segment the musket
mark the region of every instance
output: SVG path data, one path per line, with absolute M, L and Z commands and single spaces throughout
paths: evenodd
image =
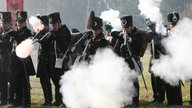
M 37 32 L 33 38 L 31 39 L 33 40 L 37 37 L 40 32 Z
M 154 36 L 151 41 L 152 54 L 152 58 L 155 59 L 155 42 L 154 44 L 155 40 L 154 42 L 155 37 L 155 33 Z M 157 97 L 157 78 L 154 74 L 155 86 L 156 94 L 155 94 Z M 151 74 L 153 74 L 152 72 Z M 151 31 L 152 31 L 152 30 L 151 29 Z
M 41 41 L 46 37 L 51 35 L 51 32 L 48 32 L 39 39 L 34 41 L 33 44 L 37 42 Z M 31 39 L 34 40 L 36 36 L 37 36 L 39 32 Z
M 81 55 L 80 57 L 75 60 L 75 63 L 81 61 L 81 60 L 85 60 L 86 54 L 87 56 L 87 51 L 89 44 L 91 40 L 90 38 L 88 41 L 89 42 L 87 42 L 82 54 Z
M 66 52 L 66 53 L 70 51 L 71 50 L 75 50 L 77 44 L 79 44 L 79 42 L 80 42 L 84 39 L 87 34 L 87 33 L 88 32 L 84 33 L 82 37 L 75 43 L 71 45 L 70 44 Z M 78 62 L 83 59 L 85 59 L 86 51 L 88 47 L 90 40 L 90 38 L 86 45 L 83 52 L 80 57 L 77 57 L 75 61 L 74 62 L 74 63 Z M 71 43 L 71 42 L 70 41 L 70 43 Z
M 74 50 L 75 49 L 77 44 L 82 41 L 87 34 L 87 33 L 88 32 L 84 33 L 82 37 L 75 43 L 72 45 L 71 45 L 70 49 Z
M 14 30 L 10 28 L 7 32 L 3 32 L 1 35 L 4 37 L 9 33 L 13 31 Z
M 129 55 L 130 57 L 131 55 L 131 58 L 132 61 L 135 67 L 135 71 L 141 73 L 142 78 L 144 83 L 145 89 L 148 91 L 146 83 L 144 77 L 144 75 L 143 75 L 141 67 L 137 61 L 134 57 L 132 57 L 133 56 L 131 47 L 130 46 L 128 42 L 127 43 L 127 38 L 125 30 L 124 32 L 123 30 L 124 34 L 124 45 L 126 45 Z

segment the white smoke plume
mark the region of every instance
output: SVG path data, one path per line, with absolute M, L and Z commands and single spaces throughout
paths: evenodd
M 74 65 L 71 70 L 65 73 L 61 78 L 60 82 L 61 86 L 60 90 L 63 96 L 63 101 L 66 105 L 67 107 L 72 108 L 122 108 L 123 104 L 127 104 L 132 102 L 132 97 L 135 96 L 135 89 L 133 85 L 133 80 L 135 80 L 138 76 L 135 71 L 131 71 L 128 67 L 127 63 L 124 62 L 123 58 L 118 57 L 112 50 L 107 48 L 108 49 L 98 50 L 97 52 L 90 63 L 85 62 L 77 64 Z
M 192 79 L 192 55 L 192 50 L 190 50 L 192 45 L 192 32 L 191 34 L 192 26 L 192 20 L 188 18 L 185 18 L 179 22 L 173 29 L 170 34 L 170 36 L 163 41 L 163 44 L 167 50 L 169 54 L 165 56 L 162 56 L 158 61 L 154 61 L 154 66 L 153 64 L 152 69 L 155 73 L 155 74 L 159 76 L 172 85 L 177 85 L 179 81 L 179 80 L 188 81 L 191 79 Z
M 110 9 L 111 9 L 109 5 L 106 0 L 104 0 L 104 2 L 107 8 Z
M 23 41 L 16 47 L 16 55 L 21 58 L 25 58 L 29 56 L 34 47 L 33 40 L 31 39 L 27 39 Z
M 138 8 L 141 12 L 140 14 L 144 16 L 146 18 L 150 18 L 151 21 L 156 22 L 156 27 L 158 32 L 165 32 L 166 29 L 165 28 L 163 25 L 162 15 L 160 11 L 160 5 L 162 1 L 163 0 L 139 0 L 139 3 Z
M 113 30 L 121 30 L 122 29 L 121 24 L 119 17 L 120 12 L 117 10 L 109 9 L 109 10 L 101 12 L 101 14 L 100 18 L 103 19 L 104 22 L 111 23 L 111 24 L 113 28 Z
M 42 21 L 36 17 L 32 16 L 29 18 L 29 22 L 32 27 L 35 33 L 36 32 L 37 33 L 44 29 L 44 25 L 40 22 Z

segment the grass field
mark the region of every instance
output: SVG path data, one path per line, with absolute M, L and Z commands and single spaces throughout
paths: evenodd
M 148 73 L 148 69 L 149 59 L 150 56 L 149 51 L 146 51 L 145 55 L 142 59 L 142 60 L 144 67 L 144 76 L 147 84 L 148 90 L 148 91 L 145 89 L 143 81 L 140 76 L 139 80 L 140 86 L 140 107 L 143 108 L 158 108 L 163 107 L 161 108 L 170 107 L 174 108 L 176 107 L 180 108 L 185 108 L 192 107 L 192 106 L 189 105 L 188 102 L 190 98 L 189 91 L 189 87 L 190 83 L 185 83 L 185 87 L 182 87 L 183 99 L 184 105 L 182 107 L 180 106 L 173 106 L 157 105 L 152 105 L 148 103 L 153 100 L 152 95 L 153 95 L 152 92 L 150 78 L 150 73 Z M 41 105 L 44 101 L 43 97 L 43 93 L 40 84 L 39 79 L 38 79 L 34 76 L 32 76 L 31 78 L 31 82 L 32 90 L 31 88 L 32 96 L 32 108 L 42 108 Z M 163 102 L 166 104 L 167 102 L 168 101 Z M 53 107 L 48 107 L 51 108 L 55 108 Z M 6 108 L 6 106 L 4 107 Z M 54 92 L 54 89 L 53 90 Z

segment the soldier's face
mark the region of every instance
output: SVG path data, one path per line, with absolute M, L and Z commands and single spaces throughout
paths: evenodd
M 49 29 L 49 25 L 44 25 L 44 29 Z
M 92 30 L 93 36 L 95 36 L 99 35 L 102 31 L 103 30 L 99 28 L 99 29 Z
M 59 23 L 55 23 L 51 24 L 51 25 L 53 29 L 53 30 L 57 31 L 61 28 L 61 24 Z
M 169 26 L 170 30 L 172 30 L 174 26 L 174 25 L 170 23 Z
M 123 29 L 128 33 L 131 33 L 132 29 L 132 26 L 129 26 Z
M 152 27 L 149 28 L 154 32 L 156 31 L 156 26 L 152 26 Z
M 16 26 L 17 24 L 17 29 L 19 30 L 23 29 L 26 25 L 26 22 L 18 23 L 17 21 Z
M 11 23 L 2 23 L 1 26 L 4 30 L 5 29 L 11 26 Z

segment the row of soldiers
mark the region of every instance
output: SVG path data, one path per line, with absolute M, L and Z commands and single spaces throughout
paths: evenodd
M 10 95 L 9 99 L 11 103 L 13 102 L 18 104 L 22 103 L 23 98 L 26 101 L 22 104 L 25 106 L 30 106 L 30 90 L 29 79 L 29 75 L 35 75 L 35 70 L 30 56 L 25 59 L 21 59 L 17 57 L 15 51 L 15 47 L 27 38 L 31 37 L 31 33 L 29 29 L 26 26 L 25 18 L 26 18 L 26 13 L 20 13 L 19 10 L 16 14 L 16 21 L 17 31 L 13 30 L 11 26 L 11 13 L 9 12 L 0 12 L 0 22 L 2 29 L 0 32 L 0 41 L 1 39 L 0 46 L 0 59 L 1 67 L 0 65 L 1 71 L 0 70 L 1 75 L 0 82 L 1 84 L 0 89 L 1 99 L 0 104 L 2 105 L 6 105 L 8 101 L 8 82 L 9 80 L 10 88 Z M 13 97 L 16 95 L 16 98 Z M 25 17 L 21 17 L 21 16 L 25 16 Z
M 0 18 L 2 30 L 0 32 L 0 61 L 1 65 L 0 70 L 1 75 L 0 82 L 0 105 L 5 105 L 9 102 L 11 104 L 10 107 L 31 107 L 31 89 L 29 76 L 36 74 L 35 69 L 30 56 L 26 58 L 21 58 L 17 56 L 15 50 L 17 46 L 23 41 L 33 36 L 31 32 L 27 27 L 27 11 L 16 11 L 16 23 L 17 31 L 13 30 L 11 26 L 11 12 L 0 12 Z M 71 39 L 71 35 L 66 25 L 62 25 L 59 13 L 54 13 L 49 15 L 49 20 L 47 16 L 42 16 L 38 17 L 42 22 L 45 26 L 43 30 L 39 32 L 37 38 L 41 38 L 44 34 L 49 31 L 48 25 L 52 23 L 53 30 L 51 31 L 52 35 L 43 40 L 38 42 L 42 43 L 39 52 L 39 61 L 37 71 L 37 76 L 40 77 L 40 81 L 42 86 L 45 98 L 45 103 L 42 105 L 48 105 L 63 106 L 62 97 L 59 91 L 60 86 L 59 83 L 60 76 L 68 69 L 65 65 L 61 68 L 55 68 L 55 64 L 56 58 L 62 57 L 66 51 L 69 45 Z M 55 85 L 55 101 L 52 105 L 52 97 L 51 86 L 50 77 Z M 8 89 L 7 84 L 9 81 L 10 87 L 9 98 L 8 95 Z
M 109 47 L 113 49 L 116 54 L 123 58 L 128 65 L 130 69 L 134 70 L 142 75 L 142 65 L 140 59 L 143 56 L 146 49 L 147 43 L 151 43 L 151 49 L 152 59 L 159 59 L 161 54 L 167 54 L 160 41 L 166 36 L 159 34 L 155 31 L 155 23 L 149 21 L 148 25 L 151 31 L 145 31 L 133 26 L 133 20 L 132 16 L 127 16 L 121 17 L 121 23 L 123 30 L 121 31 L 114 31 L 110 33 L 111 38 L 106 39 L 102 29 L 103 23 L 102 18 L 96 17 L 93 11 L 91 11 L 87 23 L 87 31 L 83 33 L 71 33 L 74 32 L 78 32 L 74 30 L 70 32 L 67 26 L 62 23 L 59 12 L 53 13 L 48 15 L 36 16 L 42 21 L 40 22 L 44 25 L 44 29 L 38 32 L 35 37 L 40 44 L 38 54 L 37 77 L 39 77 L 40 81 L 43 91 L 45 102 L 41 105 L 46 106 L 66 106 L 62 101 L 62 96 L 59 91 L 60 87 L 59 81 L 61 76 L 69 69 L 69 60 L 71 56 L 72 65 L 75 62 L 79 62 L 83 60 L 89 61 L 91 60 L 91 56 L 95 54 L 97 49 L 100 48 Z M 0 100 L 0 105 L 6 105 L 8 102 L 13 105 L 9 107 L 17 107 L 21 106 L 26 107 L 30 107 L 31 105 L 30 81 L 29 78 L 30 75 L 35 75 L 35 71 L 30 55 L 26 58 L 20 58 L 16 55 L 15 50 L 16 46 L 26 39 L 32 37 L 31 31 L 27 27 L 27 11 L 16 11 L 16 23 L 17 29 L 16 31 L 11 28 L 11 12 L 0 12 L 0 22 L 2 30 L 0 32 L 0 75 Z M 173 105 L 183 105 L 182 100 L 181 85 L 176 86 L 172 86 L 165 82 L 161 78 L 157 77 L 151 71 L 152 79 L 152 86 L 154 93 L 154 102 L 163 103 L 165 96 L 165 91 L 167 96 L 168 104 Z M 124 108 L 135 106 L 135 107 L 139 107 L 139 83 L 137 78 L 134 82 L 134 86 L 136 89 L 136 94 L 133 98 L 133 104 L 125 104 Z M 168 15 L 168 20 L 170 23 L 170 25 L 176 25 L 179 19 L 179 13 L 172 13 Z M 53 103 L 51 79 L 55 87 L 55 102 Z M 10 93 L 8 99 L 7 92 L 7 82 L 11 83 L 10 84 Z M 50 23 L 52 27 L 51 31 L 49 27 Z M 72 50 L 75 46 L 76 48 Z

